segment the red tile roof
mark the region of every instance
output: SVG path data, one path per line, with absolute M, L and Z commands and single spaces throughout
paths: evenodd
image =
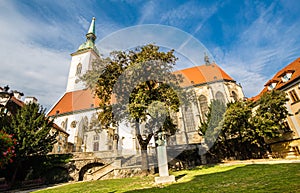
M 13 96 L 12 96 L 10 100 L 12 101 L 19 106 L 22 107 L 26 104 L 22 101 Z
M 181 86 L 186 86 L 197 85 L 212 82 L 223 80 L 232 81 L 234 81 L 229 75 L 222 70 L 219 66 L 215 64 L 210 64 L 212 65 L 207 65 L 197 66 L 177 71 L 173 72 L 176 74 L 182 74 L 184 77 L 184 81 Z
M 64 94 L 64 95 L 50 111 L 47 116 L 55 116 L 53 115 L 68 113 L 81 110 L 85 110 L 93 108 L 98 107 L 100 100 L 96 97 L 94 95 L 90 90 L 77 90 L 79 91 L 69 92 Z M 215 64 L 207 65 L 198 66 L 177 71 L 173 72 L 176 74 L 183 74 L 184 80 L 181 86 L 189 86 L 202 84 L 210 82 L 221 81 L 219 80 L 235 81 L 231 77 L 222 70 L 219 66 Z
M 264 88 L 258 95 L 251 98 L 249 100 L 257 101 L 263 94 L 263 93 L 268 92 L 268 86 L 272 83 L 277 83 L 274 89 L 279 90 L 283 88 L 284 86 L 288 85 L 292 82 L 300 77 L 300 58 L 299 58 L 294 61 L 286 66 L 275 74 L 275 76 L 266 83 Z M 281 77 L 285 75 L 287 73 L 292 73 L 292 75 L 290 79 L 288 81 L 284 82 L 282 81 Z
M 77 90 L 79 91 L 69 92 L 64 94 L 64 95 L 56 104 L 51 110 L 48 114 L 48 116 L 53 116 L 57 114 L 60 114 L 67 113 L 75 111 L 88 109 L 96 107 L 98 107 L 99 101 L 98 97 L 94 97 L 94 95 L 91 90 Z

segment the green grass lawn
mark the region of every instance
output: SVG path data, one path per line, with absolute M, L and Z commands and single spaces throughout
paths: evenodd
M 255 165 L 213 166 L 204 166 L 191 170 L 184 170 L 171 173 L 176 176 L 177 182 L 169 185 L 159 186 L 154 184 L 154 176 L 128 178 L 124 179 L 101 180 L 97 181 L 76 183 L 55 188 L 39 191 L 39 193 L 44 192 L 54 193 L 59 192 L 67 193 L 76 192 L 80 193 L 95 192 L 144 192 L 176 192 L 180 193 L 195 192 L 300 192 L 300 163 L 295 164 L 259 164 Z

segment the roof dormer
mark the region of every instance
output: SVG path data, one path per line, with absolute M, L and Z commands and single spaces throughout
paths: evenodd
M 274 89 L 279 81 L 277 80 L 273 80 L 273 79 L 269 81 L 264 85 L 268 88 L 269 91 Z
M 287 70 L 285 71 L 278 76 L 279 79 L 280 77 L 283 83 L 284 83 L 290 80 L 292 76 L 292 75 L 294 72 L 294 70 Z

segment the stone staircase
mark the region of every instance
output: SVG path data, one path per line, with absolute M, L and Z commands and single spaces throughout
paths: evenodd
M 114 163 L 114 162 L 107 164 L 95 171 L 91 173 L 89 173 L 86 175 L 86 179 L 87 181 L 96 180 L 100 179 L 111 172 L 114 171 L 115 167 L 116 169 L 117 167 Z

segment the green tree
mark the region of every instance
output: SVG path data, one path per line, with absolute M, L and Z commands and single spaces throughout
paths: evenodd
M 229 104 L 225 114 L 224 120 L 223 122 L 221 135 L 220 137 L 223 142 L 223 147 L 224 154 L 228 158 L 232 157 L 236 157 L 240 159 L 246 159 L 247 157 L 246 152 L 250 149 L 245 148 L 245 144 L 248 144 L 247 141 L 252 141 L 252 129 L 250 120 L 252 115 L 251 102 L 238 101 Z
M 93 81 L 86 81 L 96 72 L 89 71 L 81 79 L 91 88 L 95 87 L 95 91 L 100 100 L 99 106 L 101 110 L 98 116 L 101 124 L 105 129 L 113 126 L 117 126 L 120 122 L 125 121 L 129 122 L 135 129 L 135 133 L 141 148 L 142 160 L 142 171 L 148 171 L 147 145 L 154 134 L 159 131 L 165 131 L 169 133 L 175 133 L 176 126 L 172 121 L 171 116 L 172 112 L 179 112 L 180 98 L 178 97 L 183 91 L 179 89 L 179 84 L 182 78 L 181 77 L 171 73 L 177 59 L 174 55 L 173 50 L 166 52 L 159 51 L 159 47 L 154 45 L 148 45 L 126 52 L 113 52 L 110 59 L 102 59 L 98 64 L 102 65 L 106 63 L 104 69 L 98 77 L 96 85 L 92 85 Z M 145 124 L 146 131 L 141 131 L 141 124 Z
M 269 149 L 266 139 L 273 139 L 277 137 L 280 137 L 286 128 L 284 122 L 288 114 L 288 112 L 285 105 L 288 100 L 285 93 L 281 91 L 274 90 L 270 92 L 264 93 L 259 100 L 254 103 L 250 101 L 237 101 L 237 102 L 228 104 L 227 109 L 222 122 L 222 129 L 218 138 L 218 139 L 214 145 L 209 151 L 211 156 L 218 160 L 234 158 L 239 159 L 260 158 L 266 154 Z M 204 123 L 204 130 L 206 125 Z
M 16 141 L 15 150 L 15 157 L 13 158 L 14 170 L 12 178 L 13 183 L 18 171 L 21 167 L 23 161 L 28 160 L 29 158 L 34 156 L 45 155 L 51 151 L 56 140 L 57 133 L 50 133 L 53 123 L 50 119 L 45 116 L 45 109 L 38 104 L 32 103 L 23 106 L 15 115 L 11 115 L 11 116 L 7 118 L 11 120 L 8 125 L 4 125 L 3 130 L 8 133 L 13 135 L 13 137 Z
M 209 106 L 208 111 L 206 115 L 205 114 L 206 118 L 205 121 L 201 120 L 198 132 L 201 137 L 202 135 L 204 139 L 204 143 L 200 146 L 199 152 L 201 155 L 202 163 L 206 163 L 207 162 L 206 157 L 204 153 L 208 152 L 210 154 L 215 154 L 216 152 L 211 151 L 209 148 L 213 147 L 214 143 L 216 143 L 219 138 L 219 134 L 222 128 L 222 123 L 225 111 L 226 111 L 226 107 L 224 103 L 218 100 L 212 100 Z
M 201 120 L 200 123 L 199 130 L 199 134 L 202 135 L 206 134 L 207 131 L 214 131 L 219 125 L 223 119 L 224 114 L 226 110 L 226 107 L 224 103 L 219 100 L 212 100 L 208 109 L 208 111 L 206 115 L 206 119 L 205 121 Z
M 266 146 L 265 140 L 275 138 L 280 137 L 286 128 L 286 124 L 283 124 L 285 120 L 289 114 L 285 103 L 289 100 L 286 95 L 285 91 L 273 90 L 272 91 L 264 93 L 261 97 L 256 104 L 257 108 L 251 121 L 255 130 L 254 134 L 256 135 L 256 140 L 262 147 Z

